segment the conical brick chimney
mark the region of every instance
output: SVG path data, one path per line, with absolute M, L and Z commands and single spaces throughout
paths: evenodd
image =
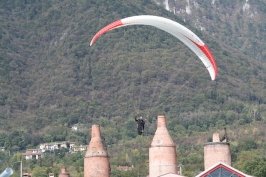
M 166 127 L 166 120 L 165 116 L 158 116 L 157 119 L 157 129 L 149 149 L 149 177 L 156 177 L 169 173 L 177 174 L 177 161 L 176 146 L 171 137 Z
M 59 177 L 70 177 L 70 175 L 71 174 L 67 173 L 66 167 L 63 167 L 61 170 L 61 174 L 60 172 Z
M 110 164 L 109 159 L 106 148 L 104 146 L 101 137 L 100 130 L 100 126 L 98 125 L 92 125 L 91 138 L 84 160 L 84 177 L 110 177 Z
M 205 170 L 209 169 L 212 166 L 219 162 L 222 162 L 230 166 L 231 166 L 231 157 L 230 146 L 229 142 L 221 142 L 220 140 L 219 133 L 214 133 L 213 136 L 213 142 L 207 143 L 204 144 L 204 166 Z

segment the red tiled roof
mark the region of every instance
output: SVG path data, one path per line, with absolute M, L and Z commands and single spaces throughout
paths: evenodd
M 27 153 L 22 153 L 23 156 L 34 155 L 43 155 L 43 153 L 41 152 L 25 152 Z

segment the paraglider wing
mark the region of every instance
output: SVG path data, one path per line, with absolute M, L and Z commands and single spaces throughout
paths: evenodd
M 210 75 L 212 80 L 215 80 L 217 76 L 218 72 L 218 71 L 215 60 L 213 56 L 207 46 L 199 37 L 190 30 L 182 25 L 176 22 L 166 18 L 162 17 L 146 15 L 142 15 L 138 16 L 134 16 L 118 20 L 106 26 L 96 33 L 96 34 L 92 39 L 90 45 L 91 47 L 99 37 L 105 33 L 113 29 L 130 25 L 146 25 L 153 26 L 167 32 L 171 34 L 180 40 L 192 50 L 201 60 L 207 69 Z

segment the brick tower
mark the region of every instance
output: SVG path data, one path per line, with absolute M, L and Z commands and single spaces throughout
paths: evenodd
M 84 160 L 84 177 L 110 177 L 110 164 L 109 159 L 106 148 L 104 146 L 101 137 L 100 130 L 100 126 L 98 125 L 92 125 L 91 138 Z
M 149 150 L 149 177 L 155 177 L 169 173 L 177 174 L 177 161 L 176 146 L 173 141 L 166 127 L 166 120 L 165 116 L 158 116 L 157 119 L 157 129 L 154 136 L 151 144 Z
M 70 175 L 71 174 L 67 173 L 66 167 L 63 167 L 61 170 L 61 174 L 60 172 L 59 177 L 70 177 Z
M 206 170 L 212 166 L 219 162 L 222 162 L 226 164 L 231 166 L 231 158 L 230 145 L 227 140 L 226 138 L 225 141 L 221 141 L 218 133 L 214 133 L 213 136 L 213 142 L 207 143 L 204 144 L 204 166 L 205 170 Z

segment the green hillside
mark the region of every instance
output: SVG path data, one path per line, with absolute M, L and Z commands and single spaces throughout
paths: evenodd
M 146 175 L 148 167 L 148 147 L 156 128 L 156 115 L 165 115 L 170 133 L 177 145 L 179 163 L 184 164 L 184 173 L 188 176 L 193 176 L 198 171 L 203 170 L 203 145 L 211 136 L 214 131 L 222 131 L 225 126 L 232 142 L 233 164 L 240 170 L 247 170 L 243 160 L 236 158 L 245 153 L 252 159 L 257 153 L 265 150 L 265 132 L 266 113 L 265 84 L 266 80 L 265 63 L 255 61 L 237 48 L 232 48 L 216 38 L 185 23 L 175 15 L 165 10 L 149 0 L 124 1 L 120 0 L 111 1 L 97 0 L 66 0 L 62 1 L 50 0 L 43 1 L 26 0 L 0 1 L 0 77 L 0 145 L 11 151 L 12 159 L 5 153 L 0 152 L 2 170 L 7 165 L 20 160 L 19 152 L 38 147 L 39 143 L 55 141 L 77 141 L 81 144 L 87 144 L 90 139 L 90 128 L 92 124 L 100 124 L 102 133 L 105 138 L 113 170 L 119 165 L 134 165 L 136 170 L 131 173 Z M 156 28 L 145 26 L 133 26 L 116 29 L 104 35 L 91 48 L 89 44 L 91 39 L 98 30 L 115 20 L 134 15 L 144 14 L 163 16 L 183 24 L 197 34 L 209 47 L 216 59 L 219 71 L 218 80 L 212 81 L 205 67 L 193 52 L 174 37 Z M 58 169 L 63 165 L 69 166 L 70 173 L 82 176 L 83 169 L 83 154 L 58 156 L 58 154 L 40 162 L 27 162 L 24 168 L 29 171 Z M 147 118 L 145 137 L 137 137 L 136 126 L 133 117 L 138 114 Z M 71 131 L 71 127 L 76 123 L 85 124 L 87 131 L 75 133 Z M 120 176 L 114 172 L 113 176 Z
M 220 1 L 215 0 L 211 1 L 205 0 L 200 1 L 194 0 L 187 1 L 187 0 L 172 1 L 170 0 L 167 1 L 163 0 L 152 0 L 166 9 L 167 9 L 189 24 L 197 28 L 197 29 L 205 31 L 209 34 L 223 42 L 227 45 L 237 49 L 242 52 L 246 55 L 256 60 L 265 62 L 266 55 L 265 54 L 265 43 L 266 37 L 265 33 L 266 21 L 264 20 L 266 16 L 266 1 L 262 0 L 251 1 L 245 0 L 240 0 L 230 1 L 226 0 Z

